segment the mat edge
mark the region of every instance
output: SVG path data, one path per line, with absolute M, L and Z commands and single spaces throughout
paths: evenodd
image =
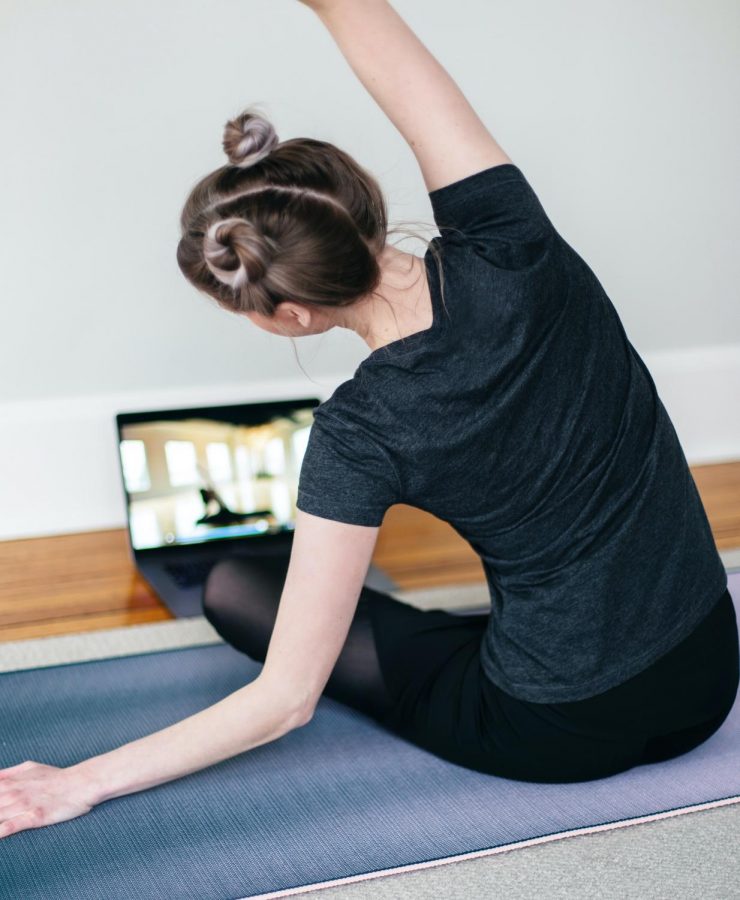
M 365 881 L 397 874 L 401 874 L 468 860 L 485 857 L 528 847 L 552 842 L 570 837 L 609 831 L 711 809 L 740 804 L 740 795 L 669 810 L 657 813 L 555 833 L 489 848 L 392 868 L 375 871 L 278 891 L 241 897 L 236 900 L 273 900 L 317 891 L 322 889 Z

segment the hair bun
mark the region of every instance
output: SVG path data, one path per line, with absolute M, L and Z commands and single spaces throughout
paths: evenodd
M 226 123 L 222 144 L 231 164 L 240 167 L 249 167 L 266 157 L 280 141 L 272 124 L 261 115 L 250 110 L 246 110 Z
M 231 217 L 214 221 L 207 230 L 204 239 L 203 254 L 206 265 L 215 277 L 223 283 L 235 289 L 239 289 L 249 282 L 255 282 L 261 279 L 266 273 L 277 249 L 276 243 L 267 236 L 257 232 L 252 224 L 243 218 Z

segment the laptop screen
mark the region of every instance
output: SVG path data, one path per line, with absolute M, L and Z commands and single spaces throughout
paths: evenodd
M 132 549 L 140 550 L 241 538 L 254 538 L 294 530 L 298 478 L 315 408 L 321 401 L 313 399 L 117 414 L 119 453 Z

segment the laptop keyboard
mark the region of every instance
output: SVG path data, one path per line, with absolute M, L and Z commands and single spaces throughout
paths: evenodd
M 209 558 L 178 562 L 165 563 L 164 567 L 178 586 L 182 588 L 186 588 L 201 584 L 205 581 L 211 569 L 222 557 L 213 559 Z M 267 560 L 272 558 L 285 559 L 290 556 L 290 545 L 274 543 L 275 544 L 261 544 L 249 553 L 245 551 L 238 555 L 248 559 L 256 557 Z

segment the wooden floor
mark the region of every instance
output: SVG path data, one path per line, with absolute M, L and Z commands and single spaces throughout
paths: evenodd
M 129 553 L 125 529 L 0 542 L 0 642 L 96 630 L 174 618 L 137 573 Z M 373 561 L 403 589 L 483 581 L 483 570 L 477 555 L 450 526 L 415 508 L 400 504 L 389 509 L 379 535 Z M 691 468 L 706 510 L 718 549 L 740 548 L 740 461 Z

